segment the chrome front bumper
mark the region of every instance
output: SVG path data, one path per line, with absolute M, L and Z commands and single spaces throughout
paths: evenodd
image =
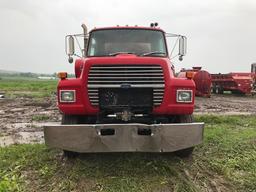
M 137 152 L 170 152 L 188 148 L 201 143 L 203 138 L 204 123 L 182 123 L 177 124 L 155 124 L 151 125 L 141 124 L 98 124 L 92 125 L 88 124 L 74 125 L 61 125 L 45 126 L 44 129 L 45 143 L 50 147 L 77 152 Z

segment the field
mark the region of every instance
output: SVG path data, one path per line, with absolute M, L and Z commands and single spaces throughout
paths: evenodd
M 213 102 L 207 98 L 205 100 L 201 98 L 197 100 L 197 104 L 195 117 L 196 121 L 204 121 L 206 125 L 203 144 L 196 147 L 192 158 L 182 159 L 172 154 L 131 153 L 83 154 L 75 159 L 65 159 L 60 150 L 49 149 L 42 143 L 43 139 L 41 134 L 37 137 L 34 133 L 42 133 L 42 125 L 46 122 L 58 122 L 60 117 L 54 96 L 56 81 L 13 81 L 0 80 L 0 91 L 6 92 L 7 98 L 0 100 L 0 150 L 0 192 L 5 191 L 160 191 L 211 191 L 215 192 L 226 191 L 256 191 L 256 115 L 254 109 L 246 109 L 248 105 L 255 106 L 255 97 L 242 98 L 230 96 L 214 96 L 210 99 L 217 101 L 226 101 L 223 105 Z M 232 104 L 235 106 L 240 100 L 246 107 L 234 108 L 236 115 L 232 114 Z M 31 133 L 30 137 L 23 133 Z M 231 106 L 226 106 L 229 100 Z M 232 103 L 232 99 L 237 101 Z
M 40 98 L 50 96 L 56 91 L 57 81 L 55 80 L 39 80 L 31 78 L 20 78 L 19 80 L 8 77 L 10 78 L 6 79 L 0 80 L 0 92 L 3 91 L 7 94 L 7 96 L 11 98 L 16 97 L 23 97 L 21 96 L 30 97 L 36 97 Z

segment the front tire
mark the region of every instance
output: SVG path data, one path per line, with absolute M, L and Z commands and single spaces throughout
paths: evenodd
M 74 124 L 78 124 L 79 123 L 79 119 L 78 116 L 74 115 L 68 115 L 64 114 L 63 113 L 62 118 L 61 124 L 63 125 Z
M 62 119 L 61 124 L 64 125 L 77 124 L 79 123 L 79 119 L 78 116 L 72 115 L 67 115 L 63 114 L 62 117 Z M 79 153 L 71 151 L 65 150 L 63 150 L 63 154 L 65 158 L 66 157 L 70 159 L 75 158 L 79 155 Z
M 63 156 L 69 158 L 67 159 L 71 159 L 76 158 L 79 154 L 79 153 L 71 151 L 65 150 L 63 150 Z
M 194 148 L 195 147 L 191 147 L 189 148 L 183 149 L 175 152 L 175 156 L 176 155 L 179 157 L 183 158 L 187 158 L 191 156 L 193 152 Z
M 193 152 L 194 148 L 195 147 L 191 147 L 187 148 L 173 152 L 176 153 L 174 154 L 182 158 L 187 158 L 191 156 Z M 175 123 L 193 123 L 194 121 L 193 115 L 181 115 L 177 117 L 177 122 Z

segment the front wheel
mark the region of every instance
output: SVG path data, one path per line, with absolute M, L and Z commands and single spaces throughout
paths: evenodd
M 65 150 L 63 150 L 63 154 L 65 158 L 66 157 L 70 159 L 75 158 L 79 155 L 79 153 L 71 151 Z
M 179 150 L 174 152 L 175 154 L 176 155 L 183 158 L 187 158 L 191 156 L 193 152 L 194 148 L 195 147 L 190 147 L 185 149 Z M 194 121 L 193 115 L 181 115 L 177 117 L 176 123 L 193 123 Z
M 176 153 L 174 154 L 182 158 L 187 158 L 191 156 L 193 152 L 194 148 L 195 147 L 192 147 L 188 148 L 174 152 Z
M 78 116 L 72 115 L 67 115 L 63 114 L 62 116 L 62 120 L 61 124 L 64 125 L 77 124 L 79 123 L 79 119 Z M 79 154 L 79 153 L 71 151 L 65 150 L 63 150 L 63 154 L 65 158 L 66 157 L 70 159 L 77 157 Z

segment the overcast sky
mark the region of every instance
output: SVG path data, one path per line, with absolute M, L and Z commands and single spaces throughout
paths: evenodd
M 136 25 L 149 26 L 149 22 L 158 22 L 161 28 L 168 32 L 176 33 L 186 35 L 188 39 L 188 50 L 187 55 L 182 62 L 175 62 L 176 71 L 182 67 L 189 68 L 193 66 L 200 66 L 212 73 L 238 71 L 246 72 L 250 70 L 251 63 L 256 62 L 256 26 L 255 22 L 256 14 L 256 0 L 157 0 L 128 0 L 124 1 L 118 0 L 40 0 L 0 0 L 0 69 L 28 72 L 49 73 L 64 71 L 73 72 L 73 64 L 68 64 L 64 49 L 64 38 L 66 34 L 82 33 L 81 22 L 86 23 L 89 28 L 120 25 Z

